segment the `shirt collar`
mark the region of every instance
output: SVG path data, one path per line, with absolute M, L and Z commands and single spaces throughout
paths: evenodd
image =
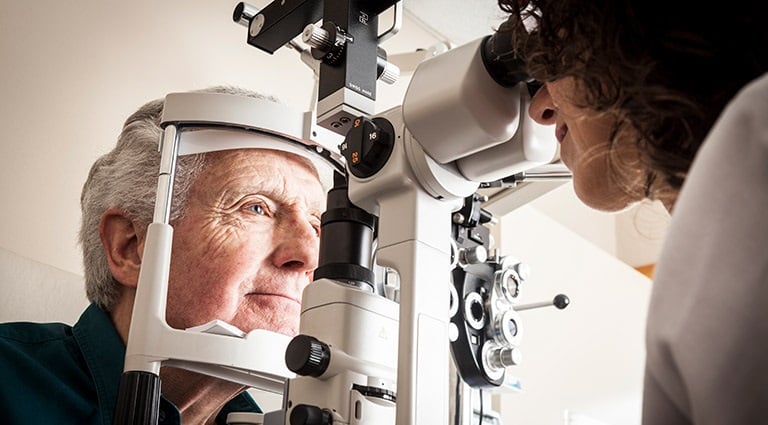
M 125 346 L 107 313 L 95 304 L 91 304 L 83 313 L 73 328 L 73 334 L 79 346 L 92 377 L 96 389 L 102 423 L 111 424 L 118 393 L 119 380 L 124 368 Z
M 101 413 L 102 423 L 111 424 L 117 398 L 120 378 L 124 369 L 125 345 L 116 330 L 109 314 L 95 304 L 91 304 L 83 313 L 73 328 L 73 333 L 94 381 Z M 232 412 L 244 412 L 263 413 L 259 406 L 247 392 L 243 392 L 226 404 L 218 414 L 216 418 L 216 424 L 226 425 L 226 416 Z M 165 398 L 161 398 L 161 408 L 165 414 L 167 423 L 180 423 L 180 415 L 177 408 Z

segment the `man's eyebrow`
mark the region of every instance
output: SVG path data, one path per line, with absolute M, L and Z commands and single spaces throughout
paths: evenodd
M 250 195 L 263 195 L 271 199 L 275 198 L 278 191 L 276 188 L 270 188 L 265 184 L 258 185 L 250 185 L 246 186 L 236 185 L 230 185 L 222 188 L 219 195 L 221 202 L 227 204 L 232 204 L 239 201 L 243 198 Z

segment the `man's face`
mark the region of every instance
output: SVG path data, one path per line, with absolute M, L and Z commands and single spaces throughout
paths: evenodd
M 215 319 L 223 320 L 247 332 L 256 329 L 265 329 L 289 335 L 297 334 L 302 291 L 311 281 L 313 271 L 317 266 L 321 214 L 325 208 L 325 194 L 314 170 L 308 161 L 293 154 L 264 149 L 244 149 L 209 153 L 206 158 L 206 168 L 193 183 L 190 189 L 183 217 L 175 222 L 167 308 L 167 321 L 170 326 L 181 329 L 202 324 Z

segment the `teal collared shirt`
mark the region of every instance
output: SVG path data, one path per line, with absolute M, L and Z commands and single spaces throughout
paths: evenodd
M 4 424 L 78 424 L 111 425 L 120 377 L 122 373 L 125 354 L 125 347 L 106 312 L 92 304 L 87 308 L 73 327 L 62 323 L 30 323 L 24 322 L 0 324 L 0 421 Z M 254 400 L 245 392 L 228 403 L 216 417 L 217 424 L 226 425 L 226 415 L 231 412 L 262 412 Z M 159 415 L 161 425 L 181 424 L 180 413 L 172 403 L 162 398 Z

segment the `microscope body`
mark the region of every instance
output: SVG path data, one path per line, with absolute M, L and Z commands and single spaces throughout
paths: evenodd
M 390 424 L 452 423 L 454 407 L 450 404 L 451 346 L 461 375 L 475 388 L 499 387 L 505 383 L 505 369 L 514 363 L 499 361 L 503 353 L 506 360 L 519 344 L 521 325 L 512 308 L 516 296 L 499 297 L 510 281 L 511 260 L 476 258 L 468 262 L 465 253 L 490 249 L 488 233 L 476 217 L 459 225 L 452 217 L 472 198 L 477 212 L 479 201 L 473 195 L 488 175 L 484 168 L 473 167 L 477 156 L 490 149 L 503 149 L 517 159 L 492 170 L 493 175 L 510 175 L 552 159 L 555 147 L 528 135 L 522 137 L 519 123 L 529 100 L 524 85 L 505 90 L 497 85 L 478 64 L 482 39 L 450 54 L 433 59 L 437 63 L 417 71 L 402 105 L 372 117 L 356 117 L 340 148 L 347 165 L 347 192 L 350 203 L 377 218 L 376 264 L 396 272 L 399 282 L 399 303 L 396 324 L 399 337 L 396 370 L 396 420 Z M 332 415 L 339 405 L 344 412 L 350 407 L 338 401 L 317 405 L 318 395 L 331 388 L 343 396 L 354 391 L 348 381 L 341 389 L 321 376 L 317 378 L 299 378 L 289 381 L 289 399 L 293 406 L 305 395 L 316 406 Z M 319 321 L 307 315 L 316 303 L 313 288 L 317 281 L 307 288 L 301 334 L 327 335 L 328 330 L 317 328 Z M 445 83 L 443 96 L 436 98 L 433 89 L 424 89 L 424 81 L 435 78 L 441 74 Z M 376 338 L 360 328 L 368 325 L 356 320 L 343 328 L 356 338 Z M 444 121 L 426 112 L 437 107 L 459 110 Z M 476 64 L 457 69 L 449 63 Z M 444 76 L 446 67 L 454 68 L 450 76 Z M 393 365 L 380 358 L 378 365 Z M 485 236 L 471 240 L 466 234 Z M 418 138 L 411 130 L 411 124 L 417 128 Z M 475 145 L 463 143 L 469 136 Z M 466 173 L 473 173 L 477 179 L 467 178 Z M 361 374 L 361 382 L 372 377 Z M 348 286 L 345 291 L 362 291 Z M 300 422 L 285 422 L 291 425 L 304 425 Z M 358 357 L 359 361 L 378 357 Z M 330 232 L 328 238 L 339 239 Z M 349 340 L 343 346 L 356 344 Z M 508 330 L 515 325 L 514 335 Z M 459 253 L 458 240 L 463 244 Z M 317 334 L 306 333 L 312 328 Z M 461 126 L 461 132 L 451 130 Z

